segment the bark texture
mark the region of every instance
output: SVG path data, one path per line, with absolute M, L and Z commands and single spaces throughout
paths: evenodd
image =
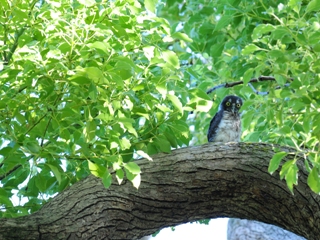
M 299 183 L 294 192 L 294 196 L 290 193 L 284 181 L 279 180 L 278 174 L 270 175 L 267 171 L 269 161 L 274 153 L 272 145 L 257 143 L 216 144 L 210 143 L 204 145 L 179 149 L 174 151 L 170 154 L 159 154 L 153 157 L 154 161 L 140 160 L 136 163 L 140 165 L 142 172 L 142 180 L 139 190 L 135 189 L 130 182 L 126 181 L 120 186 L 115 182 L 109 189 L 105 189 L 99 179 L 91 176 L 75 184 L 55 197 L 39 211 L 31 215 L 14 219 L 0 219 L 0 239 L 126 239 L 137 239 L 153 233 L 159 229 L 205 218 L 230 217 L 250 219 L 276 225 L 309 239 L 318 239 L 320 235 L 320 197 L 312 192 L 307 185 L 307 175 L 302 169 L 299 173 Z M 283 149 L 289 151 L 293 149 Z

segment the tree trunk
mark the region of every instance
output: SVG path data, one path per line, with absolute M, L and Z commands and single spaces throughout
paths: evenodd
M 267 171 L 268 164 L 274 153 L 272 145 L 259 143 L 242 143 L 216 144 L 210 143 L 201 146 L 182 148 L 174 151 L 170 154 L 160 154 L 153 156 L 153 163 L 144 159 L 137 161 L 142 171 L 142 180 L 139 190 L 135 189 L 129 181 L 124 181 L 119 187 L 115 180 L 109 189 L 105 189 L 99 179 L 91 176 L 75 184 L 55 197 L 39 211 L 31 215 L 14 219 L 0 219 L 0 239 L 137 239 L 153 233 L 159 229 L 205 218 L 232 217 L 256 220 L 279 226 L 309 239 L 318 239 L 320 235 L 320 207 L 319 203 L 320 197 L 312 192 L 307 185 L 307 175 L 305 171 L 299 170 L 299 183 L 294 190 L 294 196 L 290 193 L 284 181 L 279 180 L 278 172 L 271 176 Z M 285 147 L 284 150 L 294 151 Z
M 235 219 L 233 218 L 228 221 L 227 239 L 230 240 L 306 240 L 306 239 L 276 226 L 255 221 L 251 220 L 239 219 Z

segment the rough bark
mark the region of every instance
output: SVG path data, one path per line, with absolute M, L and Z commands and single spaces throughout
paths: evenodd
M 279 180 L 278 174 L 270 175 L 267 171 L 269 161 L 274 153 L 272 145 L 255 143 L 245 143 L 217 145 L 212 143 L 200 146 L 178 149 L 169 154 L 159 154 L 153 157 L 154 161 L 141 160 L 137 161 L 142 171 L 142 180 L 139 190 L 135 189 L 130 182 L 126 181 L 120 186 L 115 183 L 108 189 L 104 188 L 99 179 L 91 176 L 75 184 L 55 197 L 38 212 L 21 218 L 0 220 L 0 239 L 137 239 L 150 234 L 162 228 L 205 218 L 232 217 L 256 220 L 276 225 L 309 239 L 317 239 L 320 235 L 320 215 L 319 196 L 311 192 L 306 183 L 308 175 L 303 171 L 299 171 L 299 183 L 294 192 L 294 196 L 290 193 L 284 181 Z

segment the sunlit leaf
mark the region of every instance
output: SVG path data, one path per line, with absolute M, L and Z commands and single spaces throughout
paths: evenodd
M 150 161 L 154 160 L 148 155 L 148 154 L 141 150 L 138 150 L 136 153 L 140 156 L 149 160 Z
M 282 159 L 287 155 L 287 152 L 277 152 L 277 154 L 276 152 L 270 161 L 269 165 L 268 170 L 271 174 L 275 172 L 278 168 Z
M 102 181 L 105 188 L 109 188 L 112 182 L 112 175 L 107 171 L 103 174 Z
M 170 100 L 176 109 L 181 113 L 183 113 L 183 108 L 182 104 L 177 96 L 169 94 L 167 96 Z
M 95 121 L 91 120 L 93 121 L 88 121 L 86 125 L 86 128 L 84 130 L 84 134 L 87 140 L 87 141 L 91 141 L 95 138 L 96 134 L 95 135 L 96 129 L 96 125 Z
M 179 32 L 176 32 L 172 34 L 172 38 L 177 38 L 185 41 L 186 42 L 193 42 L 193 41 L 187 34 Z
M 131 181 L 134 187 L 137 189 L 139 188 L 141 181 L 141 175 L 139 174 L 137 174 Z
M 122 169 L 118 169 L 116 172 L 116 177 L 119 184 L 119 186 L 122 182 L 124 177 L 124 173 Z
M 124 168 L 133 174 L 140 174 L 141 171 L 139 166 L 134 162 L 128 162 L 130 163 L 126 163 L 124 166 Z
M 251 68 L 247 70 L 244 74 L 243 79 L 244 85 L 248 85 L 247 84 L 253 76 L 254 69 Z
M 312 0 L 312 2 L 311 0 L 307 6 L 306 11 L 306 13 L 308 13 L 312 11 L 316 11 L 320 10 L 320 2 L 317 0 Z
M 274 26 L 270 24 L 261 24 L 259 25 L 253 30 L 253 34 L 252 35 L 253 39 L 257 39 L 261 37 L 263 34 L 268 33 L 274 30 L 275 26 Z
M 154 13 L 155 11 L 156 4 L 159 2 L 156 0 L 144 0 L 145 6 L 149 11 Z
M 174 52 L 170 51 L 163 51 L 162 54 L 162 56 L 165 62 L 166 62 L 165 66 L 167 66 L 173 69 L 178 69 L 180 67 L 179 60 L 177 56 Z
M 242 50 L 242 54 L 247 55 L 259 50 L 261 50 L 261 48 L 260 48 L 254 44 L 249 44 Z
M 88 161 L 89 171 L 90 169 L 91 174 L 92 174 L 97 177 L 103 178 L 105 174 L 106 170 L 106 168 L 102 166 L 91 161 Z
M 86 6 L 86 7 L 90 7 L 94 5 L 96 3 L 95 0 L 78 0 L 79 2 L 80 3 Z
M 294 163 L 288 170 L 285 177 L 287 185 L 290 191 L 293 193 L 293 186 L 296 185 L 297 185 L 298 181 L 298 170 L 299 170 L 297 166 Z
M 310 173 L 309 172 L 308 181 L 307 179 L 309 187 L 316 193 L 319 194 L 320 192 L 320 182 L 319 169 L 317 167 L 313 167 Z

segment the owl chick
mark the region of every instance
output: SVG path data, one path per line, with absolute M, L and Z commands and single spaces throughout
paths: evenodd
M 208 130 L 207 137 L 209 142 L 239 142 L 241 134 L 241 124 L 239 110 L 243 104 L 242 99 L 236 96 L 230 95 L 225 97 L 219 106 L 219 110 L 212 119 Z

